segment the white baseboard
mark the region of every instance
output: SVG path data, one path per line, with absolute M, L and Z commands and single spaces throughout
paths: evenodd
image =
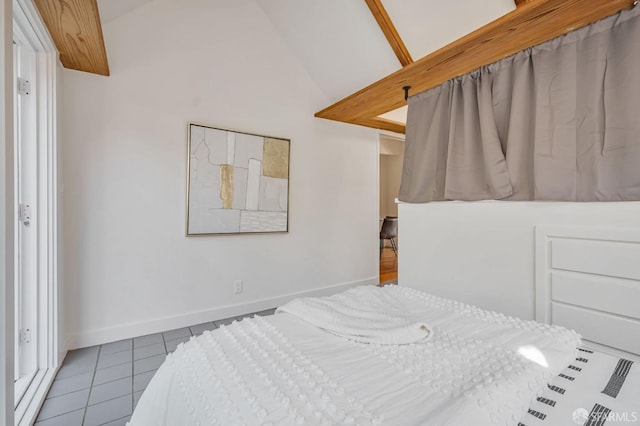
M 378 285 L 378 276 L 367 279 L 334 285 L 326 287 L 278 296 L 239 304 L 223 306 L 208 310 L 187 313 L 178 315 L 94 330 L 81 333 L 68 335 L 66 339 L 67 346 L 70 350 L 112 342 L 124 339 L 176 329 L 211 321 L 219 320 L 245 314 L 275 308 L 297 297 L 324 296 L 334 294 L 360 285 Z

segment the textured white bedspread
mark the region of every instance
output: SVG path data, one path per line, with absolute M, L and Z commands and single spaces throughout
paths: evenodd
M 179 347 L 161 366 L 138 403 L 130 424 L 134 426 L 191 425 L 329 425 L 333 424 L 378 425 L 516 425 L 553 374 L 557 374 L 573 361 L 581 339 L 574 332 L 533 322 L 522 321 L 453 301 L 439 298 L 405 287 L 395 286 L 386 288 L 362 287 L 357 292 L 388 292 L 392 297 L 401 299 L 411 317 L 429 325 L 430 337 L 411 344 L 389 345 L 356 342 L 325 331 L 288 313 L 262 318 L 247 319 L 205 334 Z

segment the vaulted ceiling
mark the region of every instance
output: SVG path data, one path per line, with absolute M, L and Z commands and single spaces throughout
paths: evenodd
M 404 132 L 404 124 L 380 116 L 405 105 L 407 90 L 418 93 L 436 86 L 453 77 L 473 71 L 479 67 L 496 61 L 525 49 L 589 24 L 635 4 L 635 0 L 609 0 L 605 2 L 601 0 L 515 0 L 517 8 L 495 20 L 387 76 L 316 113 L 318 117 L 395 131 Z
M 404 131 L 406 109 L 402 89 L 403 85 L 412 86 L 412 93 L 423 90 L 455 76 L 613 13 L 632 4 L 634 0 L 433 0 L 255 0 L 326 97 L 327 107 L 316 116 L 400 132 Z M 50 18 L 44 17 L 67 67 L 109 75 L 105 57 L 93 53 L 95 48 L 104 47 L 100 25 L 115 19 L 154 0 L 35 0 L 41 10 L 48 7 Z M 56 27 L 61 33 L 61 45 L 56 38 Z M 97 1 L 100 18 L 93 12 Z
M 310 75 L 325 94 L 329 103 L 333 103 L 400 69 L 401 65 L 364 0 L 256 0 L 294 53 L 304 65 Z M 383 5 L 414 60 L 419 59 L 515 9 L 514 0 L 487 0 L 483 1 L 465 0 L 381 0 Z M 405 122 L 407 109 L 403 109 L 384 116 L 394 121 Z

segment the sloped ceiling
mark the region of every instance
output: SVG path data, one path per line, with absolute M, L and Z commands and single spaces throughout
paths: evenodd
M 331 104 L 386 76 L 401 66 L 367 6 L 363 0 L 256 0 L 282 37 L 302 63 L 311 77 L 325 94 Z M 414 60 L 419 59 L 515 9 L 514 0 L 381 0 Z M 402 123 L 406 122 L 406 107 L 381 116 Z
M 406 85 L 423 90 L 446 79 L 447 61 L 454 61 L 466 73 L 475 62 L 465 63 L 457 49 L 476 53 L 478 63 L 489 62 L 593 21 L 635 4 L 633 0 L 480 0 L 205 0 L 180 0 L 185 1 L 209 1 L 219 4 L 236 1 L 256 2 L 327 98 L 315 116 L 395 131 L 403 131 L 407 108 L 402 107 L 376 117 L 372 116 L 404 104 L 399 89 Z M 98 3 L 102 24 L 112 21 L 154 0 L 91 0 Z M 74 42 L 86 45 L 83 34 L 66 31 L 79 23 L 75 21 L 64 23 L 62 37 L 70 35 Z M 394 46 L 407 66 L 403 68 L 371 12 L 377 16 Z M 484 48 L 486 42 L 494 48 L 504 39 L 504 49 L 494 52 Z M 527 37 L 520 37 L 516 29 L 522 30 Z M 540 24 L 544 31 L 538 31 L 536 24 Z M 449 49 L 439 49 L 453 42 Z M 388 26 L 390 20 L 396 31 Z M 412 65 L 406 49 L 414 61 Z
M 98 0 L 98 6 L 102 23 L 104 24 L 113 20 L 143 5 L 154 0 Z
M 400 64 L 373 17 L 364 0 L 256 0 L 284 40 L 331 103 L 399 69 Z
M 327 104 L 335 102 L 398 70 L 401 66 L 366 4 L 364 0 L 249 0 L 258 3 L 273 25 L 327 98 Z M 414 60 L 419 59 L 507 13 L 515 8 L 514 0 L 381 0 Z M 153 0 L 98 0 L 102 23 L 107 23 Z M 386 114 L 382 116 L 400 122 L 406 122 L 406 107 Z
M 515 9 L 515 0 L 445 0 L 382 0 L 386 10 L 413 58 L 417 60 L 483 26 Z
M 401 66 L 368 8 L 363 0 L 249 0 L 258 3 L 281 36 L 306 69 L 311 77 L 326 96 L 328 103 L 332 103 L 353 92 L 397 70 Z M 103 25 L 153 0 L 97 0 Z
M 364 0 L 244 0 L 257 3 L 326 97 L 327 104 L 332 104 L 387 76 L 402 67 Z M 516 0 L 380 0 L 412 57 L 416 61 L 514 10 Z M 108 22 L 153 0 L 98 0 L 102 23 Z M 380 116 L 398 123 L 406 123 L 406 106 Z

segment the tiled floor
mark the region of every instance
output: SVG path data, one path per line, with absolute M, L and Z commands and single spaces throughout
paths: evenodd
M 36 426 L 73 426 L 124 425 L 130 418 L 139 398 L 168 353 L 173 352 L 180 343 L 188 341 L 190 337 L 243 318 L 235 317 L 227 319 L 164 332 L 72 351 L 68 353 L 51 387 L 37 419 Z M 271 315 L 274 309 L 246 315 Z

